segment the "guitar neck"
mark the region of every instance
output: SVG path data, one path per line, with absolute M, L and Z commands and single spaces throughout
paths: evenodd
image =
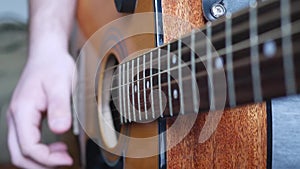
M 217 110 L 227 107 L 233 107 L 243 104 L 259 102 L 272 98 L 299 93 L 300 89 L 300 69 L 296 67 L 300 66 L 299 48 L 300 30 L 300 0 L 271 0 L 256 4 L 252 4 L 250 8 L 232 15 L 228 15 L 213 23 L 208 23 L 206 27 L 200 30 L 194 31 L 189 35 L 165 45 L 147 52 L 136 58 L 119 65 L 117 73 L 114 77 L 114 82 L 111 89 L 113 96 L 118 96 L 113 98 L 122 116 L 121 123 L 136 121 L 141 122 L 155 119 L 158 117 L 173 116 L 178 114 L 193 113 L 210 110 Z

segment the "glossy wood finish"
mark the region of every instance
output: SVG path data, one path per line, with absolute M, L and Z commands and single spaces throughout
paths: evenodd
M 114 1 L 98 0 L 93 1 L 87 0 L 80 0 L 78 3 L 78 10 L 77 14 L 79 29 L 86 40 L 87 39 L 92 36 L 94 32 L 109 23 L 128 14 L 120 13 L 117 12 L 114 5 Z M 118 50 L 119 45 L 111 49 L 105 57 L 106 58 L 113 54 L 119 62 L 120 62 L 127 57 L 135 57 L 135 52 L 145 49 L 154 48 L 155 44 L 154 40 L 155 36 L 154 34 L 143 34 L 131 37 L 119 43 L 121 47 L 126 49 L 126 53 L 123 53 Z M 123 126 L 123 129 L 128 128 L 129 130 L 129 136 L 138 138 L 149 137 L 158 134 L 157 121 L 146 125 L 140 124 L 131 124 L 127 126 Z M 124 158 L 124 168 L 133 168 L 154 169 L 158 167 L 158 156 L 154 156 L 147 158 Z M 138 147 L 129 139 L 124 147 L 124 152 L 128 154 L 133 154 L 137 151 L 146 151 L 153 150 L 158 151 L 158 140 L 152 142 L 150 147 L 143 145 Z M 138 1 L 135 13 L 150 12 L 154 12 L 153 0 Z M 88 127 L 92 128 L 98 126 L 98 122 L 94 121 L 99 118 L 90 115 L 86 112 L 86 122 L 88 122 Z M 100 73 L 98 87 L 98 96 L 101 96 L 101 91 L 103 80 L 103 74 Z M 94 107 L 89 105 L 90 103 L 86 102 L 85 105 L 85 112 L 98 111 L 92 108 Z M 145 24 L 153 28 L 153 33 L 155 28 L 154 21 L 154 14 L 153 16 L 153 20 L 146 23 L 137 23 L 140 24 Z M 103 44 L 112 39 L 104 39 L 97 44 L 92 45 L 97 48 Z M 120 27 L 114 27 L 115 31 L 122 35 L 122 28 L 127 25 L 123 25 Z M 85 63 L 86 72 L 90 69 L 94 68 L 89 67 L 90 63 Z M 97 129 L 91 133 L 97 138 L 98 133 Z M 115 33 L 113 32 L 107 32 L 108 38 Z M 134 23 L 128 22 L 128 26 Z
M 164 35 L 164 42 L 166 43 L 180 36 L 181 35 L 188 33 L 193 29 L 191 28 L 195 29 L 199 28 L 205 24 L 205 20 L 202 11 L 202 1 L 200 0 L 162 0 L 162 8 Z
M 258 104 L 227 110 L 224 113 L 216 130 L 210 138 L 203 143 L 199 143 L 199 136 L 207 117 L 207 113 L 200 114 L 197 119 L 191 131 L 178 145 L 167 152 L 167 164 L 168 168 L 186 168 L 190 169 L 203 168 L 266 168 L 267 147 L 266 110 L 265 103 L 261 104 Z M 173 140 L 175 140 L 179 137 L 178 132 L 167 132 L 167 144 L 171 145 Z M 173 119 L 167 120 L 167 128 L 170 128 L 175 119 L 174 117 Z M 185 124 L 190 122 L 189 117 L 185 117 L 188 119 L 182 125 L 184 129 Z
M 210 138 L 205 143 L 198 143 L 200 132 L 206 120 L 208 112 L 199 114 L 195 123 L 189 134 L 178 144 L 167 152 L 167 168 L 184 168 L 188 169 L 205 168 L 266 168 L 267 148 L 267 135 L 266 112 L 266 107 L 265 103 L 246 106 L 233 109 L 229 109 L 224 112 L 220 122 L 216 130 Z M 178 1 L 167 0 L 163 0 L 162 4 L 163 8 L 163 16 L 176 16 L 192 23 L 193 26 L 183 29 L 179 29 L 183 32 L 178 32 L 178 24 L 164 21 L 164 37 L 166 43 L 182 34 L 190 32 L 190 28 L 195 26 L 199 28 L 205 24 L 202 12 L 201 1 L 194 0 L 196 1 L 181 0 L 178 4 Z M 167 132 L 166 138 L 168 146 L 173 145 L 172 140 L 178 140 L 180 132 Z M 171 127 L 176 118 L 167 118 L 167 130 Z M 184 130 L 184 126 L 191 121 L 190 116 L 185 116 L 186 120 L 182 122 L 182 130 Z
M 266 118 L 265 103 L 226 110 L 223 115 L 217 129 L 211 137 L 204 143 L 198 143 L 199 134 L 206 119 L 208 113 L 199 114 L 195 124 L 191 131 L 178 145 L 167 152 L 167 167 L 170 168 L 248 168 L 266 168 L 266 153 L 267 145 Z M 164 38 L 166 42 L 190 31 L 191 29 L 203 26 L 205 22 L 202 12 L 201 1 L 197 0 L 183 0 L 179 1 L 171 0 L 162 0 L 163 16 L 177 16 L 193 24 L 186 26 L 185 22 L 175 22 L 164 18 Z M 79 9 L 77 14 L 81 31 L 86 38 L 90 37 L 96 30 L 113 20 L 126 15 L 118 13 L 114 10 L 113 1 L 106 1 L 102 0 L 96 1 L 81 0 L 78 5 Z M 154 36 L 138 36 L 123 42 L 130 53 L 148 47 L 154 47 Z M 130 135 L 134 137 L 146 137 L 157 134 L 157 123 L 155 122 L 146 125 L 142 124 L 130 124 Z M 148 168 L 150 169 L 158 167 L 158 156 L 142 159 L 134 158 L 125 158 L 125 168 Z M 151 0 L 138 1 L 137 12 L 153 11 L 153 5 Z M 147 148 L 141 147 L 137 147 L 129 141 L 127 153 L 134 153 L 142 150 L 147 151 Z M 167 131 L 167 145 L 171 145 L 173 140 L 179 137 L 177 132 L 171 133 Z M 169 118 L 167 121 L 167 127 L 170 128 L 176 118 Z M 186 116 L 186 122 L 181 122 L 182 129 L 184 129 L 186 123 L 190 121 L 188 116 Z M 158 149 L 158 139 L 157 142 L 153 143 L 149 147 Z M 120 56 L 112 50 L 112 51 L 120 61 L 125 56 Z M 93 117 L 88 117 L 87 121 L 94 121 Z M 86 111 L 94 111 L 87 106 Z M 101 6 L 101 12 L 98 11 Z M 181 29 L 177 29 L 179 25 Z M 92 123 L 89 125 L 96 125 Z
M 159 122 L 155 121 L 150 123 L 145 124 L 141 124 L 135 123 L 129 124 L 130 130 L 130 134 L 129 132 L 130 137 L 142 139 L 143 138 L 148 138 L 157 136 L 158 132 L 158 123 Z M 129 139 L 127 144 L 128 146 L 125 151 L 125 155 L 126 154 L 130 156 L 134 156 L 138 154 L 143 154 L 146 152 L 153 152 L 158 155 L 158 144 L 159 144 L 158 140 L 156 141 L 142 142 L 142 144 L 136 144 L 138 143 L 132 140 L 134 139 Z M 154 169 L 159 168 L 158 161 L 158 156 L 151 156 L 153 157 L 141 158 L 126 158 L 125 161 L 125 168 L 128 169 Z

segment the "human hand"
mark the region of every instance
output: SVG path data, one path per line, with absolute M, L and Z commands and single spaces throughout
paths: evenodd
M 46 168 L 64 165 L 71 165 L 73 162 L 67 151 L 67 147 L 63 142 L 58 142 L 47 145 L 41 143 L 41 134 L 40 127 L 43 113 L 46 113 L 48 118 L 48 123 L 50 130 L 56 134 L 60 134 L 65 132 L 70 129 L 71 123 L 70 100 L 72 78 L 75 64 L 68 52 L 63 50 L 48 50 L 49 51 L 36 52 L 30 57 L 17 86 L 14 92 L 7 115 L 9 131 L 8 136 L 8 144 L 11 155 L 12 163 L 19 167 L 32 169 L 39 168 Z

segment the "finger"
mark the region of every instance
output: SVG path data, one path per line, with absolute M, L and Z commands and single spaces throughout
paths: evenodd
M 49 148 L 51 152 L 62 151 L 67 151 L 67 145 L 65 143 L 61 142 L 55 142 L 57 143 L 53 143 L 49 145 Z
M 48 119 L 49 127 L 55 134 L 63 133 L 70 129 L 71 125 L 71 120 L 70 97 L 70 93 L 71 91 L 69 83 L 65 82 L 66 83 L 60 83 L 63 85 L 56 86 L 52 86 L 52 88 L 48 90 L 47 96 L 48 98 Z
M 41 169 L 45 168 L 45 167 L 29 159 L 22 156 L 20 148 L 18 143 L 17 136 L 15 131 L 15 127 L 10 116 L 9 115 L 7 119 L 8 123 L 8 147 L 10 151 L 10 154 L 13 164 L 19 167 L 24 168 Z
M 39 128 L 41 114 L 35 110 L 31 109 L 27 106 L 28 107 L 24 106 L 21 112 L 15 113 L 13 117 L 16 128 L 18 138 L 21 151 L 24 156 L 47 166 L 51 166 L 72 165 L 72 159 L 66 151 L 51 151 L 49 147 L 45 145 L 40 143 L 41 136 Z M 23 115 L 26 114 L 27 116 Z

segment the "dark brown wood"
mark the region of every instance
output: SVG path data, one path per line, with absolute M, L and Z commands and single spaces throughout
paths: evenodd
M 265 103 L 257 105 L 241 107 L 243 108 L 228 110 L 223 114 L 221 121 L 213 135 L 206 142 L 202 144 L 198 142 L 199 134 L 206 119 L 207 114 L 199 114 L 196 122 L 190 133 L 176 146 L 167 152 L 167 164 L 168 168 L 185 168 L 189 169 L 204 168 L 266 168 L 267 139 L 266 124 L 266 118 Z M 164 1 L 163 6 L 165 10 L 164 15 L 175 15 L 186 19 L 186 13 L 178 12 L 178 8 L 180 9 L 180 3 L 173 3 L 169 1 Z M 193 18 L 199 18 L 203 22 L 199 22 L 197 26 L 200 27 L 204 25 L 203 14 L 201 13 L 198 5 L 194 5 L 192 1 L 193 7 L 188 13 Z M 179 137 L 176 132 L 167 132 L 167 145 L 172 145 L 172 140 L 175 140 Z M 165 38 L 168 42 L 170 36 L 174 37 L 169 33 L 177 29 L 173 27 L 170 32 L 165 31 Z M 171 127 L 174 120 L 167 118 L 167 130 Z M 187 115 L 186 117 L 188 122 L 189 115 Z M 182 127 L 184 128 L 185 124 L 183 122 Z
M 287 90 L 285 84 L 285 69 L 283 65 L 282 41 L 281 32 L 281 26 L 280 21 L 282 17 L 278 11 L 280 8 L 280 1 L 272 1 L 258 5 L 258 23 L 257 28 L 259 31 L 258 40 L 263 41 L 258 44 L 260 80 L 263 101 L 264 100 L 287 95 Z M 169 103 L 172 102 L 173 114 L 178 115 L 181 106 L 179 99 L 169 100 L 169 96 L 168 89 L 179 91 L 178 79 L 172 79 L 171 84 L 168 84 L 168 78 L 169 74 L 163 66 L 161 70 L 153 68 L 150 75 L 150 68 L 142 70 L 143 61 L 143 56 L 147 57 L 145 64 L 149 66 L 149 62 L 152 61 L 152 67 L 158 67 L 158 61 L 159 59 L 160 65 L 166 65 L 171 58 L 166 57 L 167 45 L 163 46 L 151 51 L 152 55 L 152 60 L 150 60 L 150 52 L 144 54 L 138 57 L 140 61 L 137 64 L 137 58 L 134 59 L 135 63 L 134 68 L 136 76 L 130 83 L 129 90 L 130 100 L 133 104 L 132 95 L 134 95 L 134 100 L 136 111 L 140 105 L 142 113 L 144 110 L 144 101 L 148 110 L 151 106 L 151 88 L 146 89 L 143 79 L 143 74 L 145 71 L 145 81 L 152 81 L 153 90 L 158 90 L 160 82 L 163 95 L 167 96 L 166 107 L 164 110 L 164 116 L 170 116 Z M 233 68 L 235 92 L 236 104 L 239 105 L 255 102 L 252 72 L 251 50 L 250 39 L 249 10 L 246 9 L 233 15 L 232 20 L 232 26 L 233 52 L 231 52 L 233 57 Z M 199 86 L 199 93 L 201 100 L 199 109 L 201 112 L 209 110 L 210 104 L 208 80 L 208 74 L 207 67 L 205 67 L 206 62 L 195 62 L 197 86 Z M 226 57 L 226 53 L 224 53 L 226 37 L 224 32 L 226 19 L 224 18 L 212 23 L 212 45 L 220 55 L 224 63 L 225 68 L 227 63 Z M 183 68 L 177 66 L 171 63 L 170 69 L 176 68 L 170 72 L 178 75 L 178 70 L 186 68 L 191 69 L 191 49 L 187 45 L 191 44 L 191 34 L 182 39 L 183 45 L 181 49 L 182 60 L 188 65 Z M 207 32 L 206 28 L 202 28 L 202 32 L 196 32 L 195 50 L 199 51 L 206 48 L 206 41 L 200 36 Z M 272 39 L 276 49 L 276 53 L 271 57 L 264 55 L 264 42 Z M 292 1 L 291 4 L 293 6 L 290 12 L 290 16 L 293 16 L 293 22 L 300 20 L 300 12 L 295 6 L 300 5 L 300 1 Z M 180 92 L 178 98 L 183 97 L 186 101 L 186 107 L 193 107 L 192 92 L 182 95 Z M 170 43 L 171 48 L 170 57 L 174 54 L 179 55 L 178 42 L 176 41 Z M 212 73 L 213 77 L 228 73 L 226 69 L 219 69 L 215 68 Z M 191 74 L 183 75 L 182 82 L 191 86 Z M 298 33 L 291 33 L 291 35 L 294 49 L 300 41 L 296 39 Z M 159 117 L 159 106 L 160 102 L 154 103 L 155 111 L 155 117 Z M 129 60 L 129 69 L 125 68 L 126 72 L 132 73 L 132 60 Z M 139 92 L 132 92 L 132 86 L 139 86 Z M 119 91 L 119 83 L 115 83 L 116 85 L 112 86 L 113 90 Z M 213 81 L 215 89 L 213 90 L 218 91 L 220 85 Z M 298 67 L 300 61 L 295 58 L 294 67 Z M 273 34 L 263 38 L 268 31 L 273 31 Z M 175 33 L 166 28 L 165 38 L 168 39 L 168 31 Z M 158 58 L 158 50 L 166 52 Z M 222 97 L 215 95 L 216 102 L 220 101 Z M 165 16 L 167 24 L 172 24 L 169 20 L 169 16 Z M 242 48 L 238 47 L 241 42 L 246 42 Z M 205 57 L 205 52 L 198 52 L 203 54 L 203 56 L 196 56 L 196 60 L 199 57 Z M 225 106 L 229 106 L 229 95 Z M 297 26 L 293 24 L 291 28 L 295 30 Z M 120 76 L 115 76 L 114 80 L 118 80 Z M 183 31 L 190 31 L 187 26 Z M 227 80 L 225 85 L 230 83 L 228 78 Z M 140 72 L 136 72 L 138 65 Z M 146 100 L 144 100 L 144 94 L 146 94 Z M 141 121 L 147 121 L 143 117 Z M 185 111 L 185 113 L 192 113 L 193 112 Z M 175 30 L 183 30 L 178 28 Z M 293 51 L 297 52 L 297 48 Z M 175 25 L 181 27 L 182 25 Z M 298 80 L 297 76 L 294 77 Z
M 251 105 L 224 111 L 224 113 L 216 130 L 210 138 L 203 143 L 199 143 L 199 136 L 207 117 L 207 113 L 199 115 L 192 129 L 186 137 L 177 145 L 169 151 L 167 153 L 167 165 L 169 169 L 182 168 L 187 169 L 208 168 L 266 168 L 267 139 L 266 120 L 266 108 L 264 103 L 262 104 Z M 171 146 L 172 140 L 176 140 L 180 137 L 179 132 L 167 132 L 167 144 Z M 186 121 L 181 124 L 183 131 L 185 125 L 191 121 L 191 118 L 187 114 Z M 171 127 L 175 119 L 173 118 L 167 120 L 167 128 Z

